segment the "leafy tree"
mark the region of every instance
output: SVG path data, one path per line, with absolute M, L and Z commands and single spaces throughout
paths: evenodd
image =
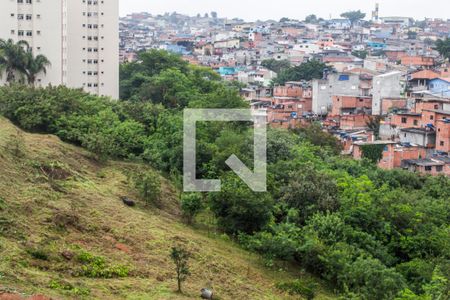
M 376 117 L 371 117 L 366 123 L 367 127 L 371 130 L 373 131 L 376 140 L 377 139 L 378 141 L 380 134 L 380 128 L 381 120 L 382 120 L 381 116 L 374 116 Z
M 177 69 L 168 69 L 163 71 L 158 75 L 154 76 L 141 86 L 139 95 L 141 100 L 149 100 L 157 104 L 161 104 L 166 107 L 171 108 L 186 107 L 189 101 L 197 96 L 192 83 L 187 76 Z
M 316 24 L 318 21 L 318 19 L 316 15 L 314 14 L 310 14 L 312 15 L 308 15 L 305 19 L 305 23 L 312 24 Z
M 289 206 L 299 210 L 301 217 L 301 222 L 304 222 L 315 213 L 319 211 L 334 211 L 340 206 L 337 197 L 337 187 L 336 183 L 332 177 L 326 174 L 317 171 L 310 167 L 305 167 L 289 175 L 291 179 L 284 194 L 283 200 L 287 202 Z
M 209 195 L 211 209 L 217 218 L 218 224 L 226 233 L 234 234 L 241 232 L 250 234 L 261 230 L 270 220 L 273 203 L 271 196 L 267 193 L 257 193 L 252 191 L 241 179 L 234 175 L 229 173 L 222 177 L 222 188 L 221 192 L 213 193 Z
M 121 99 L 128 99 L 135 94 L 135 92 L 142 84 L 147 82 L 152 76 L 160 74 L 163 70 L 174 69 L 178 70 L 185 75 L 188 71 L 188 63 L 183 60 L 179 55 L 173 54 L 166 51 L 152 49 L 152 50 L 140 52 L 138 55 L 138 61 L 129 63 L 122 64 L 120 68 L 120 87 Z
M 277 73 L 278 73 L 283 70 L 287 69 L 291 67 L 291 65 L 290 61 L 286 60 L 278 60 L 272 59 L 268 59 L 262 61 L 261 65 L 266 68 Z
M 301 235 L 300 228 L 299 228 L 293 224 L 286 223 L 273 225 L 266 231 L 259 232 L 251 236 L 250 235 L 242 234 L 239 236 L 239 240 L 245 248 L 251 250 L 261 253 L 267 260 L 278 259 L 290 260 L 294 258 L 297 252 Z
M 354 262 L 347 265 L 340 276 L 340 280 L 349 290 L 357 293 L 363 295 L 365 299 L 371 300 L 388 299 L 393 299 L 405 286 L 405 282 L 402 276 L 393 269 L 391 268 L 386 268 L 378 259 L 358 257 Z
M 381 160 L 383 156 L 383 152 L 386 145 L 382 144 L 366 144 L 368 145 L 363 145 L 361 146 L 362 156 L 364 158 L 366 158 L 373 163 L 376 164 Z
M 441 56 L 445 59 L 450 60 L 450 38 L 445 38 L 447 39 L 440 39 L 436 41 L 434 49 L 438 51 Z
M 355 11 L 349 11 L 341 14 L 341 17 L 345 18 L 350 20 L 351 24 L 352 28 L 353 27 L 355 23 L 365 18 L 366 14 L 362 12 L 359 10 Z
M 276 79 L 272 80 L 275 85 L 283 85 L 289 81 L 299 81 L 304 80 L 308 81 L 314 79 L 318 79 L 322 78 L 325 69 L 332 69 L 324 63 L 317 60 L 311 60 L 303 64 L 282 70 L 278 75 Z
M 155 203 L 155 201 L 159 200 L 161 192 L 161 182 L 158 174 L 153 171 L 144 171 L 136 174 L 131 174 L 131 179 L 139 192 L 141 196 L 148 204 Z
M 352 55 L 357 57 L 361 59 L 365 59 L 367 57 L 368 53 L 366 50 L 356 50 L 358 51 L 354 51 L 353 50 Z
M 186 194 L 182 194 L 181 199 L 181 208 L 183 212 L 183 214 L 187 220 L 190 225 L 193 221 L 196 215 L 203 210 L 204 206 L 203 200 L 201 195 L 196 193 L 190 193 Z
M 324 131 L 318 123 L 313 123 L 309 126 L 305 127 L 300 127 L 294 130 L 295 133 L 299 134 L 300 137 L 309 141 L 314 145 L 322 147 L 329 150 L 335 154 L 339 154 L 342 150 L 342 145 L 339 140 L 330 134 Z
M 190 274 L 190 271 L 188 266 L 188 262 L 191 255 L 190 254 L 183 246 L 178 245 L 172 248 L 170 256 L 175 265 L 177 284 L 179 294 L 180 293 L 182 293 L 182 284 L 187 278 Z

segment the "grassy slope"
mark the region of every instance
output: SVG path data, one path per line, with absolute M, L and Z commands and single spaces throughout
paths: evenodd
M 103 165 L 94 162 L 86 151 L 63 143 L 53 136 L 23 133 L 6 120 L 0 117 L 0 290 L 13 290 L 25 294 L 43 294 L 58 298 L 137 299 L 190 299 L 198 297 L 199 289 L 210 284 L 221 299 L 289 299 L 274 288 L 276 282 L 304 276 L 288 266 L 283 270 L 270 270 L 264 267 L 260 257 L 242 250 L 229 241 L 200 232 L 180 223 L 175 189 L 164 181 L 164 195 L 160 209 L 143 207 L 140 203 L 135 209 L 124 206 L 118 198 L 122 195 L 138 198 L 129 185 L 123 170 L 132 170 L 139 166 L 127 163 L 113 162 Z M 110 265 L 127 265 L 131 271 L 129 277 L 114 279 L 92 279 L 73 275 L 82 266 L 75 258 L 68 259 L 60 255 L 64 252 L 74 254 L 84 251 L 105 257 Z M 185 284 L 185 295 L 176 294 L 172 262 L 168 256 L 170 247 L 176 243 L 184 243 L 194 255 L 190 262 L 192 275 Z M 47 168 L 52 164 L 70 172 L 70 177 L 59 180 L 49 180 Z M 37 259 L 29 253 L 29 249 L 37 249 L 49 256 L 48 260 Z M 326 294 L 320 294 L 318 299 L 327 299 Z M 16 148 L 24 148 L 23 153 L 15 152 Z M 57 176 L 66 177 L 65 171 Z

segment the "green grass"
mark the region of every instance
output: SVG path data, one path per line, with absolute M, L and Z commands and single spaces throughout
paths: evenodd
M 110 162 L 101 164 L 93 160 L 90 154 L 82 149 L 63 143 L 54 136 L 23 133 L 6 120 L 0 117 L 0 291 L 11 290 L 27 295 L 42 294 L 61 299 L 190 299 L 199 297 L 199 290 L 204 287 L 212 287 L 219 299 L 294 299 L 290 295 L 276 288 L 277 283 L 291 281 L 297 279 L 316 280 L 310 276 L 300 272 L 300 267 L 279 263 L 273 268 L 266 268 L 261 257 L 243 250 L 229 240 L 201 229 L 196 229 L 181 223 L 176 189 L 163 177 L 162 198 L 158 208 L 146 206 L 129 184 L 125 174 L 143 166 L 121 162 Z M 184 295 L 177 294 L 174 270 L 169 254 L 172 246 L 179 243 L 184 244 L 192 254 L 190 265 L 192 275 L 184 284 Z M 127 196 L 139 201 L 135 208 L 126 207 L 120 200 L 120 196 Z M 320 285 L 317 299 L 332 299 L 331 295 Z

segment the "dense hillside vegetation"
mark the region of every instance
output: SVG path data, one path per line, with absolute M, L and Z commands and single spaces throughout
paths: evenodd
M 289 282 L 297 278 L 307 281 L 317 282 L 293 266 L 284 265 L 279 269 L 267 269 L 259 256 L 240 249 L 228 239 L 212 229 L 209 235 L 205 230 L 195 229 L 181 223 L 177 191 L 169 182 L 142 164 L 111 161 L 103 163 L 94 160 L 92 154 L 80 148 L 63 143 L 55 136 L 25 133 L 0 116 L 0 295 L 6 291 L 28 295 L 43 294 L 56 299 L 187 299 L 198 298 L 200 288 L 211 286 L 219 299 L 241 299 L 248 296 L 252 299 L 288 299 L 284 292 L 275 287 L 278 282 Z M 147 204 L 129 181 L 129 174 L 137 174 L 145 169 L 161 179 L 161 195 L 154 204 Z M 178 244 L 184 245 L 193 255 L 189 262 L 191 275 L 184 284 L 184 295 L 177 295 L 174 268 L 169 257 L 171 247 Z M 137 201 L 136 207 L 126 207 L 119 198 L 125 195 Z M 324 294 L 318 293 L 319 298 L 328 299 Z
M 296 265 L 299 271 L 306 270 L 326 280 L 340 296 L 356 299 L 445 299 L 449 295 L 450 260 L 450 179 L 443 177 L 424 177 L 399 170 L 385 171 L 378 169 L 369 160 L 355 161 L 339 156 L 339 146 L 336 140 L 322 131 L 318 125 L 292 131 L 270 129 L 268 135 L 269 189 L 268 193 L 253 193 L 223 162 L 233 153 L 248 165 L 252 164 L 252 131 L 247 124 L 213 122 L 198 124 L 198 177 L 221 178 L 224 182 L 222 192 L 206 194 L 186 194 L 181 197 L 182 214 L 188 222 L 223 232 L 244 248 L 261 254 L 268 269 L 278 266 L 280 260 Z M 38 89 L 13 86 L 0 88 L 0 113 L 27 131 L 54 134 L 63 140 L 87 149 L 96 155 L 97 163 L 106 163 L 110 158 L 142 163 L 160 171 L 176 188 L 180 188 L 182 161 L 182 108 L 227 108 L 246 107 L 236 87 L 225 83 L 211 70 L 189 65 L 177 57 L 160 51 L 141 53 L 139 62 L 123 65 L 121 71 L 121 101 L 113 101 L 62 87 Z M 129 176 L 140 198 L 158 206 L 159 197 L 148 196 L 160 192 L 160 182 L 145 171 L 142 176 Z M 278 288 L 296 296 L 311 297 L 318 288 L 311 282 L 287 280 L 278 284 Z M 92 184 L 77 182 L 77 186 L 107 191 L 110 183 L 115 188 L 117 182 L 101 183 L 97 180 Z M 136 255 L 144 255 L 145 249 L 136 247 Z M 122 271 L 121 267 L 126 261 L 111 269 Z M 24 193 L 31 202 L 34 193 Z M 127 177 L 112 175 L 108 180 Z M 124 192 L 118 189 L 112 198 Z M 127 215 L 122 215 L 123 222 L 128 222 Z M 98 213 L 92 213 L 92 218 L 99 218 Z M 12 151 L 18 147 L 16 141 Z

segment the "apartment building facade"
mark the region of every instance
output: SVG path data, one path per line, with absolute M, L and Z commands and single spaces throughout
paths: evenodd
M 39 76 L 36 83 L 41 86 L 62 84 L 74 88 L 81 88 L 93 94 L 109 96 L 115 99 L 119 98 L 119 35 L 118 31 L 119 5 L 118 0 L 2 0 L 0 4 L 0 39 L 10 39 L 17 41 L 24 40 L 29 44 L 35 55 L 43 54 L 50 60 L 51 64 L 47 69 L 47 73 Z

